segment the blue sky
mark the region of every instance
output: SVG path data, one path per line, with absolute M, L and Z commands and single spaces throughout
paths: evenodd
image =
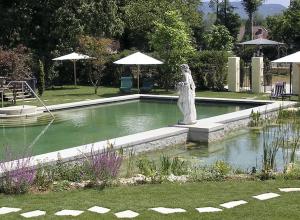
M 265 0 L 266 2 L 264 3 L 269 4 L 267 3 L 272 4 L 273 3 L 278 4 L 285 5 L 283 6 L 288 7 L 290 2 L 290 0 Z M 232 1 L 240 1 L 238 0 L 229 0 Z M 208 1 L 210 0 L 206 0 L 204 1 Z

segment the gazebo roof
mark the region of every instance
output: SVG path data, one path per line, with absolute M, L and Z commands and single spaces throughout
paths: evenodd
M 241 45 L 284 45 L 284 43 L 274 41 L 266 39 L 261 38 L 257 38 L 259 39 L 256 39 L 240 43 L 238 44 Z

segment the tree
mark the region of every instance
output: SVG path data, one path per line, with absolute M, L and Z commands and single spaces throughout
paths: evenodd
M 236 39 L 240 29 L 241 25 L 241 21 L 240 16 L 236 13 L 234 11 L 234 7 L 231 6 L 227 0 L 220 4 L 220 8 L 219 13 L 217 17 L 216 24 L 222 25 L 226 27 L 230 33 L 233 38 Z
M 278 41 L 282 41 L 293 47 L 294 50 L 299 50 L 300 48 L 300 0 L 294 0 L 291 4 L 289 8 L 282 14 L 284 15 L 276 16 L 272 16 L 267 18 L 267 25 L 270 31 L 270 34 L 273 39 Z
M 218 23 L 219 15 L 219 10 L 220 0 L 210 0 L 209 3 L 209 7 L 215 10 L 216 10 L 216 23 Z
M 242 5 L 243 5 L 245 10 L 248 15 L 250 24 L 251 24 L 251 39 L 253 39 L 253 16 L 254 14 L 262 4 L 265 1 L 263 0 L 242 0 Z
M 103 38 L 97 38 L 89 36 L 82 36 L 80 39 L 80 48 L 83 53 L 86 53 L 95 58 L 91 60 L 90 69 L 88 72 L 89 80 L 93 87 L 94 85 L 94 91 L 96 95 L 98 90 L 103 76 L 103 71 L 105 68 L 106 62 L 108 61 L 108 57 L 112 52 L 110 49 L 113 42 L 111 39 Z
M 30 50 L 22 45 L 20 45 L 15 48 L 11 49 L 4 49 L 0 46 L 0 76 L 8 77 L 10 81 L 11 80 L 24 80 L 28 78 L 31 78 L 32 74 L 32 56 Z
M 195 50 L 192 44 L 191 35 L 191 31 L 187 24 L 183 20 L 181 15 L 179 11 L 169 11 L 165 13 L 164 20 L 162 21 L 159 20 L 155 22 L 154 32 L 152 33 L 150 43 L 153 48 L 160 56 L 164 61 L 164 66 L 163 64 L 164 71 L 162 72 L 164 80 L 164 88 L 168 90 L 170 86 L 175 84 L 176 78 L 178 74 L 179 65 L 186 62 L 189 56 L 191 56 L 195 51 Z
M 38 92 L 41 97 L 45 89 L 45 78 L 44 65 L 42 61 L 40 59 L 39 62 L 39 69 L 37 83 Z
M 201 0 L 184 0 L 186 1 L 178 0 L 171 1 L 165 0 L 131 0 L 124 8 L 125 17 L 126 25 L 127 29 L 123 39 L 127 45 L 126 49 L 127 48 L 136 47 L 142 50 L 149 50 L 149 37 L 154 29 L 154 22 L 157 21 L 163 22 L 165 14 L 168 11 L 177 10 L 181 13 L 183 21 L 196 33 L 200 27 L 202 23 L 202 19 L 201 15 L 198 10 Z
M 98 37 L 118 37 L 123 33 L 124 25 L 119 14 L 119 9 L 117 6 L 118 0 L 27 0 L 19 1 L 17 0 L 12 0 L 8 1 L 0 1 L 0 42 L 12 48 L 19 44 L 22 44 L 29 48 L 41 59 L 45 66 L 45 73 L 48 77 L 53 57 L 73 51 L 78 47 L 79 41 L 79 36 L 88 35 Z
M 222 25 L 213 25 L 209 31 L 205 34 L 205 40 L 207 48 L 207 49 L 212 50 L 230 51 L 232 49 L 234 40 L 230 33 L 226 27 Z

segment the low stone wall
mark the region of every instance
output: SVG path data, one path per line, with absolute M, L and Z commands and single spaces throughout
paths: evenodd
M 285 109 L 283 108 L 293 107 L 297 102 L 283 101 L 285 102 L 276 102 L 270 103 L 266 105 L 235 112 L 222 115 L 200 120 L 198 120 L 196 124 L 192 125 L 175 125 L 178 127 L 184 127 L 189 129 L 189 141 L 210 143 L 211 142 L 223 139 L 229 132 L 249 126 L 251 120 L 250 116 L 252 111 L 255 113 L 259 112 L 262 119 L 266 118 L 270 119 L 274 119 L 277 115 L 280 108 Z

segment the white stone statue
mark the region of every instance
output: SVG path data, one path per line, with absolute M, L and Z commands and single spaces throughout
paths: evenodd
M 177 89 L 179 94 L 179 98 L 177 104 L 179 108 L 183 115 L 183 120 L 179 121 L 179 124 L 183 124 L 187 125 L 196 123 L 197 117 L 197 115 L 195 105 L 195 84 L 192 78 L 191 72 L 188 65 L 183 63 L 180 67 L 182 72 L 183 80 L 177 84 Z

